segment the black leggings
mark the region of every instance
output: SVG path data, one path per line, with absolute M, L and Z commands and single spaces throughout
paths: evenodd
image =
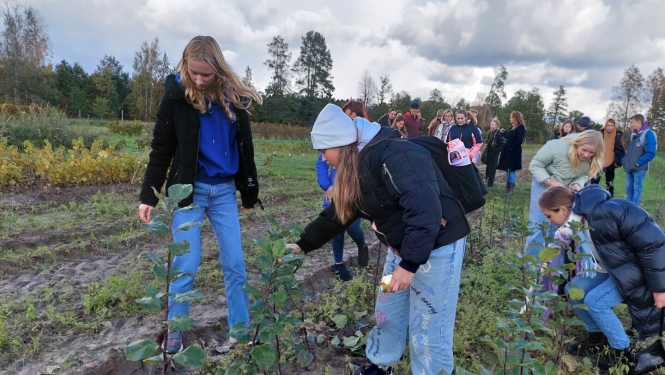
M 610 193 L 613 198 L 614 196 L 614 188 L 613 181 L 615 177 L 615 168 L 614 164 L 613 164 L 605 168 L 604 167 L 604 171 L 606 182 L 607 188 Z M 602 175 L 596 178 L 592 179 L 591 179 L 590 183 L 595 184 L 599 184 L 601 179 Z

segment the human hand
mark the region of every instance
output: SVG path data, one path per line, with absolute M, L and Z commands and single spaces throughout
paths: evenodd
M 576 183 L 571 186 L 571 189 L 576 192 L 580 190 L 581 188 L 582 187 L 578 184 Z
M 653 296 L 655 301 L 655 306 L 659 308 L 661 308 L 665 307 L 665 292 L 653 292 Z
M 287 245 L 286 243 L 286 248 L 292 250 L 292 253 L 298 255 L 298 254 L 302 254 L 302 249 L 300 249 L 298 245 L 294 243 L 288 243 Z
M 145 204 L 140 204 L 139 209 L 139 216 L 141 220 L 145 223 L 150 223 L 151 219 L 151 212 L 154 208 L 155 207 Z
M 400 290 L 404 290 L 408 289 L 413 278 L 414 274 L 398 266 L 392 274 L 392 278 L 390 284 L 388 288 L 388 293 L 392 292 L 396 292 Z
M 328 188 L 325 193 L 325 198 L 327 202 L 331 202 L 332 201 L 333 193 L 333 186 L 332 186 Z
M 562 184 L 549 178 L 545 180 L 545 185 L 549 187 L 558 186 L 563 186 Z

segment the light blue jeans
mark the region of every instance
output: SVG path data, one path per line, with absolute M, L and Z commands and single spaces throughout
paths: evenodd
M 516 183 L 517 173 L 515 170 L 510 170 L 508 171 L 507 172 L 507 182 L 510 183 Z
M 538 182 L 533 177 L 532 181 L 529 211 L 529 228 L 534 232 L 527 237 L 525 246 L 524 253 L 531 254 L 537 256 L 542 248 L 546 245 L 546 241 L 539 227 L 541 223 L 547 223 L 547 219 L 540 209 L 538 201 L 547 188 L 545 185 Z M 550 237 L 553 237 L 557 230 L 557 226 L 553 224 L 548 224 L 548 229 L 545 234 Z
M 186 231 L 176 231 L 179 225 L 195 220 L 202 223 L 206 214 L 216 236 L 219 247 L 219 260 L 222 267 L 225 283 L 226 300 L 228 308 L 228 324 L 230 328 L 239 321 L 248 326 L 250 322 L 248 308 L 248 295 L 243 292 L 243 287 L 247 280 L 246 267 L 243 257 L 239 217 L 235 191 L 235 184 L 232 180 L 225 183 L 213 185 L 198 182 L 194 183 L 194 202 L 199 208 L 188 210 L 178 210 L 173 218 L 174 241 L 179 242 L 186 239 L 190 244 L 190 251 L 181 256 L 176 256 L 173 261 L 173 265 L 181 272 L 196 275 L 201 259 L 202 250 L 200 234 L 202 229 L 194 227 Z M 170 283 L 169 311 L 168 320 L 180 314 L 189 315 L 189 303 L 173 303 L 173 299 L 177 293 L 184 293 L 191 290 L 195 280 L 188 275 Z
M 645 177 L 647 170 L 641 170 L 633 172 L 626 172 L 626 199 L 639 206 L 640 198 L 641 200 L 643 181 Z
M 629 346 L 630 341 L 620 321 L 612 309 L 623 301 L 622 297 L 617 286 L 611 277 L 606 273 L 595 273 L 595 277 L 584 277 L 581 275 L 576 276 L 571 282 L 574 285 L 578 286 L 584 290 L 585 294 L 583 301 L 571 300 L 572 305 L 583 303 L 587 306 L 589 310 L 578 309 L 574 309 L 579 318 L 584 322 L 587 332 L 601 332 L 606 336 L 611 347 L 615 349 L 624 349 Z M 566 294 L 569 290 L 566 286 Z
M 382 366 L 390 366 L 399 361 L 405 349 L 407 337 L 410 343 L 411 372 L 414 374 L 437 375 L 443 370 L 452 373 L 454 366 L 453 349 L 453 335 L 462 265 L 465 249 L 466 239 L 465 238 L 432 251 L 427 263 L 421 266 L 415 274 L 409 289 L 387 294 L 380 291 L 376 301 L 375 314 L 377 324 L 370 333 L 366 347 L 366 356 L 372 363 Z M 392 274 L 402 260 L 389 249 L 383 271 L 384 275 Z
M 355 221 L 346 229 L 346 233 L 348 233 L 359 249 L 363 248 L 366 244 L 365 239 L 364 232 L 361 227 L 361 220 L 360 218 Z M 335 263 L 339 263 L 343 262 L 344 238 L 344 232 L 332 238 L 331 242 L 333 253 Z

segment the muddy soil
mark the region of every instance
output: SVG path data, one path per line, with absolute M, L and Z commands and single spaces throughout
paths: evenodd
M 149 241 L 145 235 L 130 238 L 111 250 L 85 240 L 93 235 L 97 238 L 114 234 L 120 229 L 112 224 L 97 223 L 83 229 L 76 235 L 66 230 L 28 231 L 0 240 L 0 248 L 10 250 L 71 243 L 77 240 L 85 241 L 82 245 L 68 250 L 51 259 L 30 258 L 30 253 L 20 262 L 0 261 L 0 295 L 18 299 L 24 296 L 38 293 L 46 286 L 55 290 L 81 292 L 94 283 L 114 275 L 122 274 L 129 267 L 136 267 L 137 256 L 143 251 L 157 249 L 163 245 Z M 113 319 L 102 323 L 97 329 L 75 333 L 54 331 L 45 335 L 53 339 L 53 343 L 45 343 L 45 348 L 38 355 L 26 354 L 18 361 L 0 366 L 0 373 L 25 375 L 44 374 L 79 374 L 102 375 L 149 374 L 161 373 L 154 368 L 134 362 L 127 362 L 124 357 L 124 347 L 135 339 L 155 337 L 161 318 L 150 315 L 144 318 Z M 35 189 L 19 193 L 4 194 L 0 199 L 0 209 L 28 213 L 36 205 L 46 208 L 85 202 L 94 194 L 109 192 L 136 197 L 138 186 L 123 184 L 115 185 L 53 189 L 46 191 Z M 204 303 L 192 304 L 191 315 L 199 326 L 185 334 L 185 345 L 198 342 L 208 347 L 228 339 L 227 313 L 224 295 L 213 291 L 204 291 L 207 297 Z M 317 291 L 330 287 L 335 278 L 329 268 L 333 260 L 329 249 L 314 252 L 305 257 L 305 266 L 298 272 L 297 279 L 302 282 L 308 295 L 314 296 Z M 318 353 L 319 365 L 313 364 L 309 370 L 296 372 L 302 374 L 322 374 L 327 363 L 340 372 L 345 366 L 344 352 Z M 244 238 L 257 238 L 267 234 L 268 224 L 252 215 L 241 218 Z M 377 264 L 378 247 L 374 235 L 367 232 L 367 240 L 370 244 L 371 264 Z M 355 246 L 348 245 L 344 257 L 351 266 L 357 265 Z M 204 248 L 214 247 L 214 234 L 204 230 L 202 237 Z M 278 194 L 273 197 L 266 197 L 272 204 L 293 198 L 285 194 Z M 207 251 L 202 262 L 216 262 L 217 258 L 213 251 Z M 313 208 L 301 216 L 311 217 L 318 212 Z M 255 269 L 247 269 L 250 276 L 259 272 Z M 277 217 L 278 222 L 288 219 Z M 41 264 L 38 268 L 30 264 Z

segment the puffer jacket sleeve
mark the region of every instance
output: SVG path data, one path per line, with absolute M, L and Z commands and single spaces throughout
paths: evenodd
M 157 113 L 157 118 L 153 132 L 153 139 L 151 145 L 151 150 L 148 161 L 140 194 L 140 202 L 154 207 L 158 204 L 158 199 L 153 192 L 152 187 L 160 191 L 165 181 L 167 172 L 173 159 L 178 142 L 172 114 L 172 101 L 166 92 L 162 98 Z
M 538 182 L 542 184 L 549 178 L 551 177 L 546 168 L 552 164 L 554 160 L 555 151 L 554 142 L 556 141 L 549 141 L 539 150 L 533 158 L 529 165 L 529 169 L 536 180 Z
M 661 229 L 653 220 L 646 211 L 630 203 L 620 206 L 614 206 L 610 213 L 611 218 L 622 225 L 618 225 L 621 240 L 633 251 L 639 262 L 642 270 L 642 275 L 649 289 L 653 292 L 665 292 L 665 235 Z
M 388 191 L 403 209 L 402 221 L 406 227 L 404 239 L 401 246 L 400 253 L 402 260 L 399 266 L 408 271 L 414 273 L 418 270 L 419 266 L 426 263 L 438 236 L 441 225 L 442 213 L 439 187 L 434 169 L 433 159 L 427 150 L 422 149 L 394 150 L 389 146 L 382 154 L 382 179 Z
M 331 240 L 337 235 L 344 232 L 357 218 L 357 214 L 346 224 L 341 224 L 337 219 L 334 201 L 319 214 L 319 216 L 306 226 L 303 232 L 300 236 L 300 240 L 295 243 L 306 253 L 320 248 Z

